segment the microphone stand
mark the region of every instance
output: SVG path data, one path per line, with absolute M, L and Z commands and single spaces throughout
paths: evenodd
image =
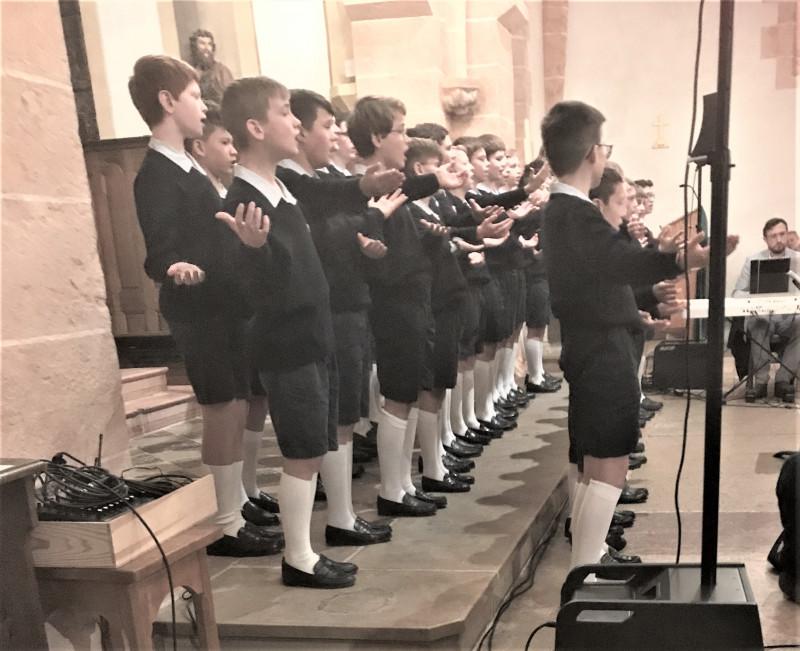
M 728 190 L 730 175 L 729 125 L 734 5 L 733 0 L 722 0 L 720 4 L 717 105 L 715 149 L 710 156 L 712 190 L 711 207 L 712 226 L 710 240 L 708 340 L 707 381 L 707 399 L 706 403 L 701 572 L 701 592 L 704 599 L 709 599 L 717 583 L 717 568 L 721 434 L 722 376 L 724 345 L 724 313 L 728 203 Z

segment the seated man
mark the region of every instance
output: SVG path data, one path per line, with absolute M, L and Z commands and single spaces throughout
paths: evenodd
M 782 355 L 780 368 L 776 374 L 774 395 L 786 402 L 794 402 L 793 379 L 800 363 L 800 318 L 794 314 L 751 315 L 745 319 L 745 326 L 751 341 L 750 363 L 754 379 L 754 392 L 756 398 L 766 398 L 769 372 L 770 339 L 775 334 L 789 340 Z M 733 292 L 734 297 L 748 296 L 750 288 L 750 269 L 752 260 L 760 260 L 789 257 L 800 257 L 800 253 L 787 247 L 788 227 L 786 221 L 780 218 L 771 218 L 765 224 L 762 232 L 767 248 L 747 258 Z

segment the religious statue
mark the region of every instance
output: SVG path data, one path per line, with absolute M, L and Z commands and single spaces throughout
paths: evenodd
M 229 68 L 220 62 L 215 60 L 215 54 L 216 46 L 213 35 L 210 31 L 203 29 L 198 29 L 190 37 L 191 63 L 200 76 L 199 85 L 203 99 L 220 103 L 224 90 L 233 80 L 233 76 Z

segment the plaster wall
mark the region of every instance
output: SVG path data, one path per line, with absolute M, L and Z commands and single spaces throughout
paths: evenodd
M 98 450 L 98 434 L 103 434 L 104 465 L 115 471 L 126 466 L 129 454 L 119 370 L 105 299 L 105 287 L 97 251 L 97 240 L 57 0 L 35 2 L 2 2 L 2 67 L 2 219 L 0 223 L 2 303 L 0 309 L 0 358 L 2 373 L 0 412 L 0 457 L 48 458 L 62 449 L 91 464 Z
M 583 1 L 570 3 L 566 70 L 565 99 L 581 99 L 599 108 L 607 118 L 603 141 L 614 144 L 613 159 L 620 163 L 628 176 L 653 179 L 656 187 L 656 210 L 647 220 L 652 229 L 682 216 L 684 165 L 690 146 L 693 71 L 697 37 L 698 3 L 639 0 L 632 2 Z M 742 244 L 727 262 L 727 290 L 731 291 L 746 256 L 764 247 L 760 232 L 769 217 L 782 216 L 795 228 L 798 215 L 798 91 L 781 74 L 774 58 L 763 56 L 763 35 L 778 19 L 778 5 L 786 3 L 747 1 L 735 5 L 730 141 L 733 167 L 729 192 L 728 232 L 741 234 Z M 705 10 L 698 89 L 697 138 L 702 118 L 702 95 L 717 91 L 719 2 L 707 2 Z M 658 115 L 668 124 L 663 133 L 669 148 L 655 149 Z M 703 204 L 710 211 L 711 187 L 707 167 L 703 175 Z

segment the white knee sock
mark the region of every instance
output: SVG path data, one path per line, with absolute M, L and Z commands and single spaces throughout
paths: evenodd
M 351 486 L 352 476 L 349 469 L 348 458 L 352 459 L 352 443 L 340 444 L 337 451 L 330 451 L 323 456 L 320 468 L 320 474 L 327 497 L 327 524 L 340 529 L 353 530 L 355 519 L 351 514 L 352 509 Z
M 416 492 L 416 488 L 412 481 L 411 471 L 414 446 L 418 425 L 419 409 L 415 407 L 410 410 L 408 419 L 404 434 L 403 451 L 403 465 L 402 469 L 403 475 L 403 481 L 402 483 L 404 492 L 414 496 Z
M 572 522 L 572 548 L 571 567 L 596 563 L 602 555 L 603 547 L 621 491 L 621 489 L 592 479 L 585 490 L 580 510 Z
M 284 556 L 286 563 L 299 570 L 310 574 L 320 557 L 312 550 L 310 536 L 310 526 L 316 486 L 316 472 L 310 481 L 291 476 L 283 472 L 281 476 L 279 486 L 279 497 L 281 508 L 281 517 L 285 540 L 285 547 Z
M 494 417 L 495 413 L 493 404 L 492 393 L 493 376 L 492 375 L 492 363 L 484 360 L 477 360 L 474 371 L 475 399 L 475 412 L 478 419 L 487 421 Z
M 579 476 L 578 465 L 570 463 L 568 466 L 568 474 L 567 478 L 569 498 L 568 506 L 570 519 L 575 516 L 580 507 L 577 503 L 577 493 L 579 486 Z
M 439 438 L 441 441 L 450 445 L 455 438 L 451 419 L 453 396 L 451 389 L 447 389 L 442 405 L 439 410 L 438 419 L 440 426 L 439 430 L 440 434 Z
M 491 380 L 492 402 L 496 402 L 501 398 L 500 385 L 500 369 L 502 366 L 501 361 L 504 357 L 506 348 L 500 347 L 497 351 L 494 358 L 491 363 Z
M 263 435 L 263 431 L 258 431 L 245 429 L 243 440 L 243 455 L 242 482 L 246 493 L 248 497 L 257 497 L 260 491 L 257 480 L 258 457 L 262 442 Z
M 465 373 L 458 373 L 456 386 L 451 390 L 450 401 L 450 420 L 452 433 L 457 433 L 462 435 L 466 433 L 468 427 L 464 420 L 463 413 L 464 409 L 462 405 L 465 381 Z M 448 445 L 452 439 L 445 441 Z
M 418 420 L 417 429 L 424 466 L 423 475 L 429 479 L 442 480 L 447 471 L 444 467 L 439 450 L 438 442 L 437 421 L 438 421 L 437 414 L 420 410 Z
M 359 421 L 354 427 L 354 432 L 362 435 L 366 435 L 371 429 L 371 424 L 370 419 L 362 416 Z
M 369 393 L 370 397 L 369 408 L 369 419 L 373 422 L 377 422 L 379 421 L 382 408 L 382 402 L 380 391 L 380 386 L 377 374 L 377 367 L 373 364 L 370 374 Z
M 507 351 L 504 364 L 503 395 L 508 395 L 510 391 L 516 388 L 516 382 L 514 374 L 516 360 L 517 346 L 516 342 L 512 347 L 505 350 Z
M 208 465 L 209 470 L 214 479 L 217 504 L 217 514 L 212 520 L 213 524 L 221 527 L 224 534 L 235 537 L 240 528 L 244 526 L 244 520 L 241 514 L 242 502 L 242 461 L 227 465 Z
M 462 394 L 462 409 L 464 422 L 467 427 L 478 428 L 479 424 L 475 412 L 475 406 L 476 402 L 475 393 L 475 377 L 474 370 L 469 370 L 464 372 L 463 377 L 464 384 Z
M 405 492 L 404 487 L 404 466 L 405 462 L 404 443 L 407 421 L 397 417 L 381 409 L 378 422 L 377 439 L 377 447 L 381 481 L 379 494 L 382 498 L 396 502 L 400 502 Z
M 525 351 L 528 368 L 529 381 L 534 384 L 540 384 L 544 381 L 543 358 L 543 342 L 539 340 L 530 338 L 525 338 Z

